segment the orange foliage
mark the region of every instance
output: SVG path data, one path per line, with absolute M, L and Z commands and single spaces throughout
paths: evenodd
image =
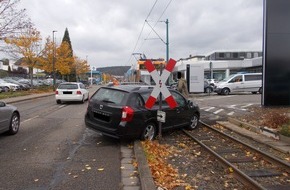
M 146 154 L 149 167 L 151 170 L 152 175 L 157 186 L 170 190 L 174 189 L 175 187 L 182 186 L 186 186 L 188 185 L 183 182 L 185 181 L 180 180 L 179 177 L 177 169 L 175 169 L 169 164 L 168 164 L 166 160 L 169 155 L 174 153 L 174 152 L 173 148 L 166 145 L 162 145 L 160 144 L 156 141 L 144 141 L 142 142 L 143 150 L 144 148 Z

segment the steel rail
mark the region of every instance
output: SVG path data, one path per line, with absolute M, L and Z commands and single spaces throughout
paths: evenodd
M 205 149 L 216 158 L 227 168 L 231 168 L 232 170 L 232 174 L 242 183 L 254 189 L 265 190 L 267 189 L 265 188 L 258 183 L 247 175 L 237 168 L 232 164 L 222 157 L 215 152 L 210 148 L 200 141 L 194 137 L 188 132 L 186 130 L 182 130 L 184 133 L 195 141 L 202 147 Z
M 284 169 L 286 172 L 290 173 L 290 164 L 284 161 L 270 155 L 270 154 L 263 152 L 256 148 L 250 145 L 235 138 L 220 131 L 201 121 L 199 122 L 212 130 L 221 134 L 232 140 L 237 142 L 245 146 L 253 151 L 262 155 L 263 155 L 263 158 L 269 162 L 277 165 Z

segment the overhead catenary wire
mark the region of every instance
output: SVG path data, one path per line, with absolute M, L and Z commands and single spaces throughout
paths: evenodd
M 156 31 L 154 29 L 156 26 L 158 22 L 160 22 L 161 19 L 164 14 L 168 8 L 172 1 L 173 0 L 170 0 L 163 11 L 158 19 L 155 23 L 153 27 L 150 26 L 152 25 L 147 24 L 151 27 L 151 31 L 150 31 L 145 39 L 147 39 L 148 39 L 152 32 L 152 31 L 156 33 Z M 144 40 L 140 47 L 138 48 L 140 49 L 142 48 L 146 40 Z M 161 39 L 160 40 L 164 42 L 160 37 L 159 35 L 157 36 Z
M 147 18 L 148 19 L 152 12 L 158 1 L 159 0 L 155 0 L 155 1 L 148 14 L 145 20 L 144 21 L 143 25 L 140 32 L 137 40 L 133 50 L 128 61 L 128 63 L 131 61 L 133 54 L 135 51 L 140 39 L 144 29 Z

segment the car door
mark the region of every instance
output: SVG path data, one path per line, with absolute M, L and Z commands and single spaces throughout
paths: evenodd
M 236 76 L 230 80 L 228 84 L 229 84 L 229 88 L 230 88 L 232 92 L 238 92 L 243 91 L 244 85 L 243 79 L 243 75 L 238 75 Z
M 186 116 L 188 108 L 187 107 L 187 100 L 179 93 L 175 91 L 171 91 L 171 95 L 172 95 L 177 104 L 177 106 L 176 107 L 172 109 L 166 104 L 163 109 L 166 113 L 166 121 L 164 125 L 164 128 L 171 128 L 180 127 L 185 125 L 188 123 L 187 116 Z
M 10 111 L 6 106 L 4 102 L 0 102 L 0 132 L 6 131 L 8 129 L 9 125 L 10 115 Z

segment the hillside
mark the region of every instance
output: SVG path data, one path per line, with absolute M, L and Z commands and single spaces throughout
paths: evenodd
M 109 67 L 97 68 L 96 70 L 101 72 L 106 73 L 117 76 L 124 76 L 124 75 L 130 68 L 130 66 L 113 66 Z

